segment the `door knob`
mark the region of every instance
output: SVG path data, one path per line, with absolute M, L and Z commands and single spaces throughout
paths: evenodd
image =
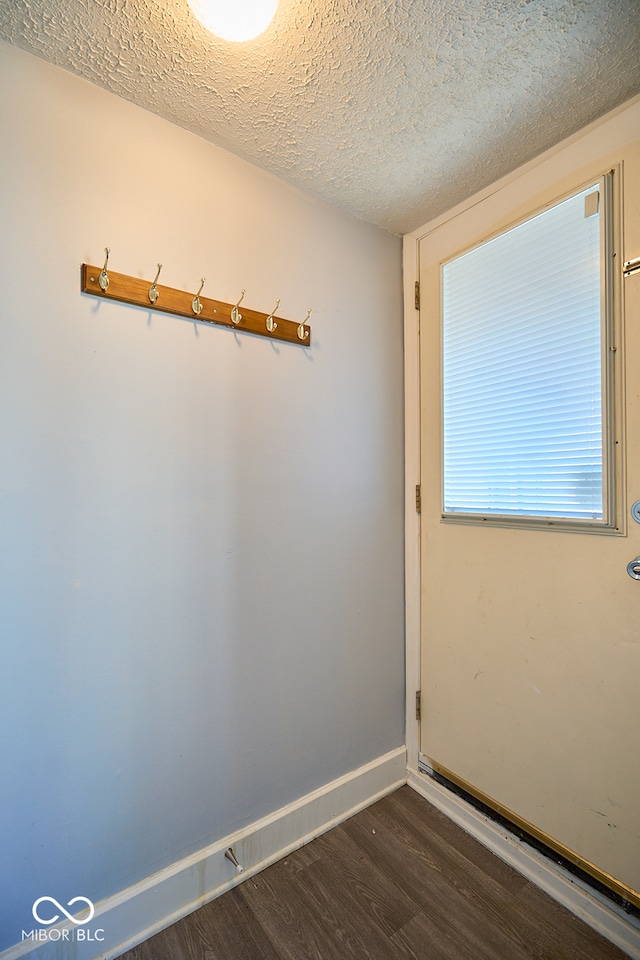
M 630 577 L 637 580 L 640 580 L 640 557 L 638 557 L 633 560 L 627 565 L 627 572 Z

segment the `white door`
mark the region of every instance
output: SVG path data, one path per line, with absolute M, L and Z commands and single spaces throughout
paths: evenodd
M 616 154 L 606 134 L 569 146 L 430 232 L 420 240 L 421 441 L 422 533 L 421 752 L 437 770 L 488 800 L 608 881 L 612 887 L 640 905 L 640 581 L 629 576 L 626 565 L 640 554 L 640 524 L 631 517 L 631 504 L 640 498 L 640 272 L 623 279 L 621 260 L 640 256 L 640 142 L 628 144 L 628 128 L 635 117 L 635 138 L 640 128 L 635 110 Z M 622 300 L 616 339 L 615 371 L 622 403 L 616 414 L 615 451 L 620 532 L 596 533 L 457 523 L 442 519 L 441 392 L 441 263 L 598 177 L 616 163 L 622 188 L 623 243 L 615 258 L 617 290 Z

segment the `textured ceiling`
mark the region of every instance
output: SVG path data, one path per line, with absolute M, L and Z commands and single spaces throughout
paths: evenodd
M 264 35 L 244 45 L 216 40 L 195 21 L 186 0 L 0 0 L 0 37 L 148 109 L 360 217 L 395 233 L 407 233 L 640 92 L 640 5 L 637 0 L 281 0 L 275 20 Z

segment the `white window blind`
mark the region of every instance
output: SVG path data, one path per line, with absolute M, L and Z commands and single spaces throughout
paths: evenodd
M 603 473 L 603 334 L 601 275 L 601 243 L 602 192 L 596 184 L 443 266 L 443 402 L 444 514 L 461 514 L 602 521 L 604 514 Z

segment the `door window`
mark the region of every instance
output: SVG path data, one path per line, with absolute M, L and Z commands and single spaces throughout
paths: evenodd
M 608 483 L 611 437 L 608 429 L 611 388 L 609 368 L 610 319 L 607 260 L 611 255 L 607 177 L 442 265 L 443 369 L 443 518 L 605 526 L 611 524 L 613 484 Z

